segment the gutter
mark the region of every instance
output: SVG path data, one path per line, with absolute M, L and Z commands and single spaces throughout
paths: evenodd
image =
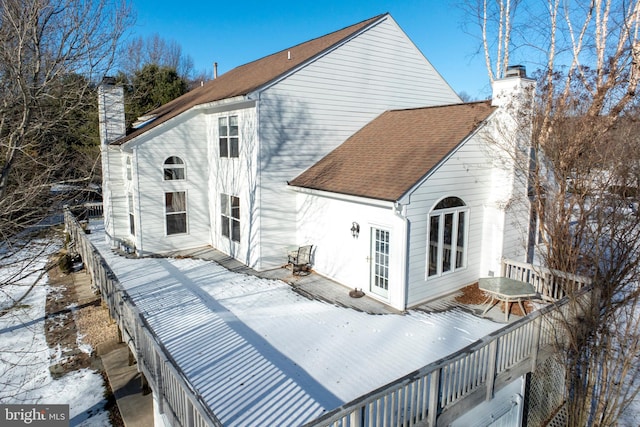
M 125 135 L 125 141 L 119 140 L 113 142 L 108 145 L 135 147 L 135 146 L 146 142 L 164 131 L 168 127 L 172 127 L 176 119 L 182 119 L 189 115 L 195 115 L 202 112 L 212 113 L 228 111 L 240 108 L 248 108 L 254 105 L 255 101 L 242 95 L 208 103 L 196 105 L 189 109 L 175 116 L 168 119 L 164 122 L 157 125 L 129 139 Z M 149 124 L 154 123 L 151 120 Z M 145 129 L 142 126 L 140 130 Z M 155 119 L 157 121 L 160 117 Z
M 294 191 L 303 194 L 350 202 L 375 207 L 394 209 L 394 207 L 397 202 L 381 200 L 346 194 L 332 192 L 324 190 L 313 189 L 304 187 L 299 187 L 287 183 L 288 187 Z

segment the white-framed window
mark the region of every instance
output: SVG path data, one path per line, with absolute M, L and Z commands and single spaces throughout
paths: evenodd
M 167 235 L 182 234 L 187 232 L 187 217 L 186 192 L 182 191 L 175 192 L 165 192 L 165 205 L 166 231 Z
M 184 180 L 186 175 L 185 172 L 185 164 L 183 160 L 179 157 L 175 156 L 170 156 L 165 160 L 164 165 L 164 180 Z
M 222 235 L 236 242 L 240 242 L 240 199 L 234 196 L 223 194 L 221 194 L 221 231 Z
M 127 200 L 128 198 L 128 202 L 129 224 L 129 229 L 130 235 L 135 236 L 135 217 L 134 210 L 133 195 L 132 193 L 128 193 Z
M 131 156 L 127 156 L 126 159 L 126 179 L 129 181 L 133 180 L 132 179 L 132 165 Z
M 446 197 L 436 204 L 429 217 L 428 232 L 427 267 L 427 276 L 431 277 L 453 272 L 466 266 L 467 245 L 466 241 L 469 209 L 459 197 Z
M 219 152 L 221 158 L 235 158 L 239 157 L 239 134 L 238 115 L 228 116 L 218 118 L 219 130 Z

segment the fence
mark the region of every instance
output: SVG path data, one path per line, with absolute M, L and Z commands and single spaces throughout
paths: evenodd
M 569 305 L 563 300 L 533 313 L 477 341 L 461 350 L 337 408 L 306 424 L 305 427 L 420 426 L 434 427 L 447 424 L 483 401 L 491 399 L 496 389 L 522 375 L 534 371 L 547 348 L 554 344 L 556 323 L 570 317 Z M 173 425 L 190 426 L 221 426 L 220 422 L 193 389 L 180 369 L 150 330 L 144 318 L 119 284 L 101 255 L 92 247 L 79 224 L 70 211 L 65 210 L 65 221 L 67 229 L 110 310 L 112 317 L 117 321 L 124 338 L 136 356 L 141 369 L 158 399 L 160 412 L 164 413 Z M 549 282 L 549 276 L 530 266 L 506 260 L 503 271 L 511 277 L 528 281 L 543 291 L 549 290 L 547 297 L 555 295 L 556 282 Z M 589 281 L 575 277 L 574 283 L 584 285 Z M 588 297 L 587 291 L 580 294 Z
M 161 343 L 157 341 L 149 326 L 133 302 L 127 298 L 126 293 L 105 261 L 87 239 L 83 228 L 69 208 L 64 211 L 66 228 L 76 252 L 81 255 L 87 270 L 91 275 L 93 284 L 100 292 L 109 309 L 111 317 L 117 322 L 124 340 L 136 357 L 139 369 L 145 376 L 157 399 L 159 411 L 167 417 L 172 425 L 189 427 L 222 426 L 208 406 L 200 398 L 190 385 L 185 376 Z

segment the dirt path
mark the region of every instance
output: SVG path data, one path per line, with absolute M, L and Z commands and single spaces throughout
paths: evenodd
M 117 342 L 117 328 L 110 318 L 107 309 L 101 305 L 100 297 L 92 292 L 90 285 L 90 276 L 83 270 L 66 274 L 57 267 L 49 271 L 49 290 L 46 303 L 45 333 L 48 346 L 55 350 L 55 357 L 50 368 L 53 378 L 59 377 L 77 369 L 90 368 L 102 374 L 108 397 L 106 408 L 110 413 L 110 419 L 113 426 L 119 427 L 124 425 L 103 370 L 100 357 L 96 354 L 96 350 L 100 344 L 112 341 Z

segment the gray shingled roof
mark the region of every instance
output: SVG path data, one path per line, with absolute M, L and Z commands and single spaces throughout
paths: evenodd
M 293 186 L 389 201 L 397 201 L 445 158 L 450 153 L 485 121 L 494 110 L 489 101 L 403 110 L 394 110 L 383 113 L 314 165 L 289 183 Z
M 332 33 L 300 44 L 235 68 L 213 80 L 207 82 L 202 86 L 192 90 L 184 95 L 146 114 L 155 116 L 155 120 L 119 140 L 115 141 L 113 145 L 119 145 L 138 136 L 152 128 L 198 105 L 247 94 L 273 81 L 337 45 L 345 41 L 360 31 L 371 25 L 375 24 L 388 16 L 388 14 L 382 14 Z

